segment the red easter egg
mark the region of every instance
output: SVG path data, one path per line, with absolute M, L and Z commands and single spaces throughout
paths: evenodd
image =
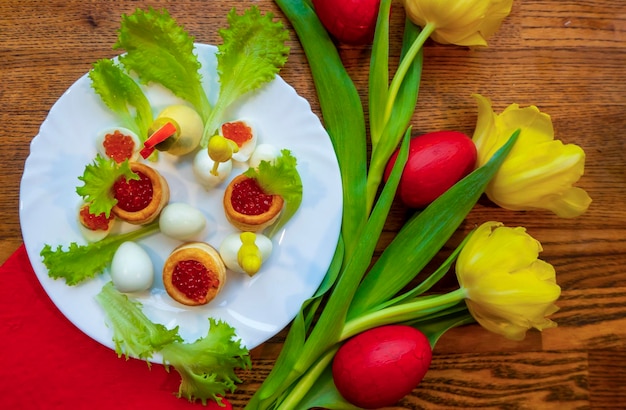
M 457 182 L 474 170 L 477 156 L 476 148 L 472 140 L 463 133 L 455 131 L 437 131 L 413 138 L 410 142 L 408 159 L 402 174 L 397 192 L 402 202 L 410 208 L 424 208 Z M 384 179 L 386 181 L 397 158 L 398 150 L 392 156 L 385 170 Z
M 369 44 L 373 39 L 379 7 L 381 0 L 313 0 L 313 4 L 317 15 L 324 26 L 330 34 L 340 41 L 349 44 Z
M 367 409 L 372 409 L 393 405 L 409 393 L 421 382 L 431 363 L 432 351 L 427 337 L 417 329 L 404 325 L 388 325 L 371 329 L 353 337 L 343 344 L 337 352 L 332 365 L 332 371 L 334 382 L 338 390 L 345 399 L 356 406 Z

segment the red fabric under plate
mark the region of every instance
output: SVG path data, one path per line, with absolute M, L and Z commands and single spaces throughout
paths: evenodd
M 145 361 L 121 358 L 112 350 L 96 342 L 84 334 L 63 316 L 46 294 L 31 267 L 23 244 L 0 269 L 0 409 L 151 409 L 213 409 L 175 397 L 181 379 L 173 368 L 169 374 L 163 366 L 154 364 L 149 368 Z

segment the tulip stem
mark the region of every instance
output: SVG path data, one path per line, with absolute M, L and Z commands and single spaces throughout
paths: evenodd
M 395 100 L 409 68 L 426 41 L 435 30 L 436 28 L 435 24 L 429 21 L 424 27 L 407 52 L 405 56 L 401 61 L 392 80 L 389 90 L 386 103 L 384 120 L 382 124 L 386 124 L 391 116 Z
M 299 380 L 287 396 L 280 404 L 276 410 L 286 410 L 298 408 L 298 405 L 306 393 L 310 391 L 314 384 L 329 365 L 331 364 L 340 345 L 338 344 L 326 351 L 320 359 L 313 365 L 309 369 Z
M 414 320 L 427 315 L 446 309 L 455 305 L 465 299 L 466 291 L 463 287 L 442 295 L 433 295 L 416 298 L 409 302 L 398 304 L 378 310 L 373 310 L 347 322 L 340 337 L 341 341 L 367 330 L 376 327 L 389 324 Z

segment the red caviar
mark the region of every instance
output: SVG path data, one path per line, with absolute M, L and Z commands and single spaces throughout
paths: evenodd
M 223 137 L 233 141 L 240 147 L 244 145 L 248 141 L 252 139 L 252 130 L 245 122 L 241 121 L 235 121 L 233 122 L 229 122 L 222 125 L 222 129 Z
M 137 180 L 126 180 L 123 176 L 115 182 L 113 186 L 114 196 L 117 200 L 117 206 L 121 209 L 130 212 L 140 211 L 148 206 L 152 200 L 153 196 L 153 186 L 150 178 L 143 173 L 138 171 L 135 172 L 141 177 Z
M 106 217 L 105 213 L 101 213 L 98 215 L 93 214 L 89 212 L 89 205 L 84 205 L 80 210 L 79 214 L 81 223 L 87 228 L 93 231 L 102 230 L 108 230 L 110 223 L 115 216 L 111 214 L 109 218 Z
M 274 197 L 265 193 L 261 188 L 256 180 L 252 178 L 247 178 L 233 186 L 231 201 L 234 210 L 242 214 L 249 215 L 259 215 L 267 212 L 270 208 Z
M 124 134 L 118 130 L 116 130 L 112 133 L 108 133 L 105 137 L 103 143 L 103 147 L 105 148 L 105 152 L 107 156 L 113 159 L 118 163 L 120 163 L 127 159 L 131 158 L 135 149 L 135 143 L 132 137 Z
M 189 299 L 201 302 L 206 297 L 207 293 L 210 288 L 217 288 L 219 285 L 219 279 L 201 263 L 195 260 L 185 260 L 178 263 L 174 269 L 172 276 L 172 284 Z

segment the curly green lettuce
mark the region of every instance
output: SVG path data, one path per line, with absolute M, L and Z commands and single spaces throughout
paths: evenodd
M 132 241 L 159 231 L 158 220 L 140 228 L 126 233 L 108 236 L 100 241 L 83 245 L 73 242 L 65 250 L 61 244 L 54 248 L 46 243 L 40 253 L 42 260 L 48 271 L 48 275 L 53 279 L 64 279 L 67 285 L 73 286 L 102 273 L 111 262 L 115 253 L 121 244 L 126 241 Z
M 153 121 L 153 115 L 151 106 L 146 96 L 138 84 L 116 64 L 111 59 L 102 59 L 94 63 L 93 67 L 88 74 L 91 81 L 91 86 L 108 108 L 119 117 L 125 127 L 130 129 L 138 135 L 141 141 L 145 141 L 148 136 L 149 127 Z
M 237 100 L 247 94 L 258 89 L 274 79 L 286 62 L 289 54 L 289 47 L 285 44 L 289 37 L 288 32 L 280 21 L 273 22 L 273 13 L 261 14 L 257 6 L 252 6 L 240 16 L 233 7 L 227 17 L 229 27 L 218 31 L 224 42 L 218 46 L 217 59 L 217 71 L 219 76 L 220 88 L 219 96 L 205 124 L 204 134 L 201 144 L 205 148 L 208 144 L 208 139 L 213 136 L 223 119 L 224 112 Z
M 105 284 L 96 299 L 103 309 L 114 332 L 113 338 L 118 356 L 133 356 L 146 359 L 159 351 L 167 370 L 171 365 L 181 377 L 178 395 L 192 401 L 199 400 L 205 405 L 209 399 L 220 404 L 224 395 L 235 390 L 236 384 L 241 382 L 236 373 L 236 369 L 248 369 L 251 365 L 248 349 L 237 339 L 233 328 L 225 322 L 209 318 L 210 327 L 206 335 L 192 343 L 185 343 L 178 334 L 178 327 L 167 329 L 164 325 L 154 323 L 142 312 L 140 303 L 131 300 L 125 295 L 117 291 L 111 282 Z
M 115 160 L 97 154 L 93 162 L 85 167 L 83 175 L 78 177 L 79 180 L 83 181 L 83 185 L 76 188 L 77 194 L 82 197 L 85 202 L 89 204 L 89 212 L 94 215 L 105 214 L 108 219 L 112 209 L 116 204 L 117 200 L 114 196 L 112 189 L 114 184 L 118 178 L 123 177 L 127 180 L 138 180 L 140 176 L 131 170 L 128 160 L 118 164 Z
M 120 56 L 120 60 L 127 69 L 136 73 L 140 81 L 145 84 L 154 83 L 160 84 L 182 99 L 192 104 L 204 121 L 212 109 L 202 83 L 202 76 L 200 72 L 201 64 L 194 52 L 194 38 L 180 25 L 174 20 L 166 9 L 159 11 L 152 8 L 146 10 L 137 9 L 132 15 L 123 15 L 117 41 L 114 45 L 113 49 L 125 49 L 126 53 Z
M 128 296 L 116 290 L 112 282 L 107 282 L 96 296 L 97 301 L 103 309 L 108 319 L 107 323 L 113 331 L 113 339 L 118 357 L 123 355 L 127 358 L 132 357 L 148 360 L 153 356 L 154 352 L 159 350 L 164 346 L 170 343 L 183 341 L 178 332 L 178 327 L 167 329 L 164 325 L 151 322 L 142 312 L 140 303 L 129 299 Z
M 251 367 L 251 363 L 248 350 L 237 340 L 234 329 L 225 322 L 209 318 L 210 328 L 206 336 L 191 343 L 175 342 L 164 346 L 160 351 L 165 363 L 174 367 L 181 377 L 181 382 L 178 393 L 178 397 L 184 397 L 190 401 L 201 400 L 205 405 L 207 398 L 221 403 L 221 396 L 225 395 L 227 391 L 232 393 L 236 388 L 236 384 L 241 382 L 235 371 L 237 369 L 247 369 Z
M 271 227 L 267 235 L 272 236 L 290 220 L 299 208 L 302 202 L 303 188 L 302 181 L 297 169 L 297 160 L 288 149 L 283 149 L 274 162 L 262 161 L 257 168 L 249 168 L 245 173 L 245 175 L 256 180 L 263 191 L 269 194 L 282 196 L 285 204 L 284 208 L 279 218 Z

